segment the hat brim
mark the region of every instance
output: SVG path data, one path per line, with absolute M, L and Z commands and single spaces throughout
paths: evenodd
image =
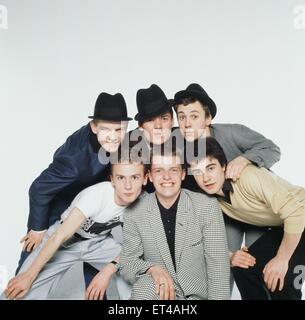
M 117 118 L 110 117 L 108 118 L 103 116 L 102 118 L 100 117 L 88 116 L 89 119 L 98 120 L 111 121 L 115 122 L 126 121 L 131 121 L 134 119 L 129 117 Z
M 163 114 L 171 111 L 174 104 L 174 99 L 169 99 L 167 100 L 168 104 L 167 107 L 165 104 L 163 108 L 144 115 L 139 113 L 136 114 L 134 119 L 137 121 L 141 122 L 155 117 L 159 116 Z
M 214 118 L 217 112 L 217 108 L 215 102 L 210 98 L 196 91 L 188 90 L 184 90 L 177 92 L 175 95 L 174 104 L 176 108 L 177 104 L 183 99 L 186 98 L 190 98 L 190 97 L 198 99 L 202 104 L 207 106 L 208 107 L 211 114 L 211 117 Z

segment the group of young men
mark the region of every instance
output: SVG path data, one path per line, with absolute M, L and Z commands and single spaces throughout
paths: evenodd
M 30 206 L 27 235 L 22 239 L 24 245 L 16 276 L 10 280 L 2 298 L 9 299 L 46 299 L 72 265 L 83 260 L 87 299 L 103 299 L 111 278 L 115 279 L 120 299 L 159 299 L 163 300 L 186 299 L 230 299 L 234 279 L 243 299 L 302 299 L 300 285 L 295 283 L 295 266 L 305 265 L 305 189 L 290 184 L 269 170 L 280 158 L 280 149 L 270 140 L 245 126 L 237 124 L 211 124 L 217 112 L 216 104 L 199 84 L 192 84 L 175 94 L 174 99 L 168 99 L 160 87 L 154 84 L 148 88 L 137 90 L 138 129 L 127 132 L 129 118 L 125 101 L 121 94 L 101 93 L 97 99 L 92 120 L 69 137 L 65 143 L 55 152 L 53 161 L 32 184 L 29 192 Z M 115 226 L 122 226 L 123 241 L 119 242 L 113 238 L 111 231 Z M 180 127 L 174 128 L 174 111 Z

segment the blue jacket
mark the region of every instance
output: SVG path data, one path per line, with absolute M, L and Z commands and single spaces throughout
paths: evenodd
M 89 123 L 82 127 L 77 131 L 67 138 L 66 142 L 56 151 L 53 157 L 53 162 L 34 181 L 31 186 L 29 191 L 30 205 L 30 211 L 28 221 L 28 229 L 38 231 L 46 229 L 55 222 L 69 205 L 77 194 L 82 190 L 89 186 L 105 180 L 107 173 L 108 175 L 107 165 L 100 162 L 98 156 L 101 147 L 91 129 Z

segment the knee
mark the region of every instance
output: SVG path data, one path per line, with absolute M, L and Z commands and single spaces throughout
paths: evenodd
M 153 280 L 151 276 L 146 275 L 142 275 L 136 282 L 133 286 L 131 296 L 131 300 L 159 300 L 159 296 L 156 294 L 155 289 L 155 285 Z

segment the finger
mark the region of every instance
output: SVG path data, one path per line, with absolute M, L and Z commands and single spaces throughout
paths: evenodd
M 20 243 L 23 243 L 26 239 L 27 241 L 28 235 L 25 235 L 20 241 Z
M 96 289 L 94 295 L 94 300 L 99 300 L 99 290 Z
M 175 289 L 173 284 L 171 280 L 169 283 L 169 300 L 175 300 L 176 296 L 175 298 Z
M 100 288 L 99 296 L 99 300 L 103 300 L 104 295 L 105 291 L 103 288 L 101 290 Z
M 89 296 L 89 300 L 94 300 L 95 290 L 93 287 L 92 290 L 90 292 Z
M 160 282 L 161 281 L 157 280 L 155 281 L 156 293 L 158 296 L 160 292 Z
M 279 289 L 279 291 L 283 291 L 282 290 L 284 286 L 284 278 L 282 275 L 279 280 L 280 280 Z
M 16 300 L 21 299 L 26 295 L 27 291 L 28 290 L 23 290 L 17 295 L 16 295 L 15 299 L 18 299 Z
M 13 300 L 20 291 L 18 288 L 15 288 L 15 289 L 11 291 L 8 297 L 8 299 Z
M 35 244 L 35 242 L 33 242 L 29 243 L 29 245 L 27 247 L 27 252 L 31 252 L 32 251 Z
M 164 300 L 169 300 L 169 287 L 167 282 L 165 282 L 163 286 L 164 290 Z
M 275 276 L 272 281 L 271 286 L 271 291 L 274 292 L 276 290 L 279 278 L 277 277 L 279 276 Z
M 160 300 L 164 300 L 164 285 L 160 285 L 159 287 L 160 289 L 159 290 L 159 294 Z
M 27 246 L 30 242 L 29 238 L 28 240 L 27 238 L 25 242 L 24 241 L 23 249 L 21 250 L 26 251 Z

